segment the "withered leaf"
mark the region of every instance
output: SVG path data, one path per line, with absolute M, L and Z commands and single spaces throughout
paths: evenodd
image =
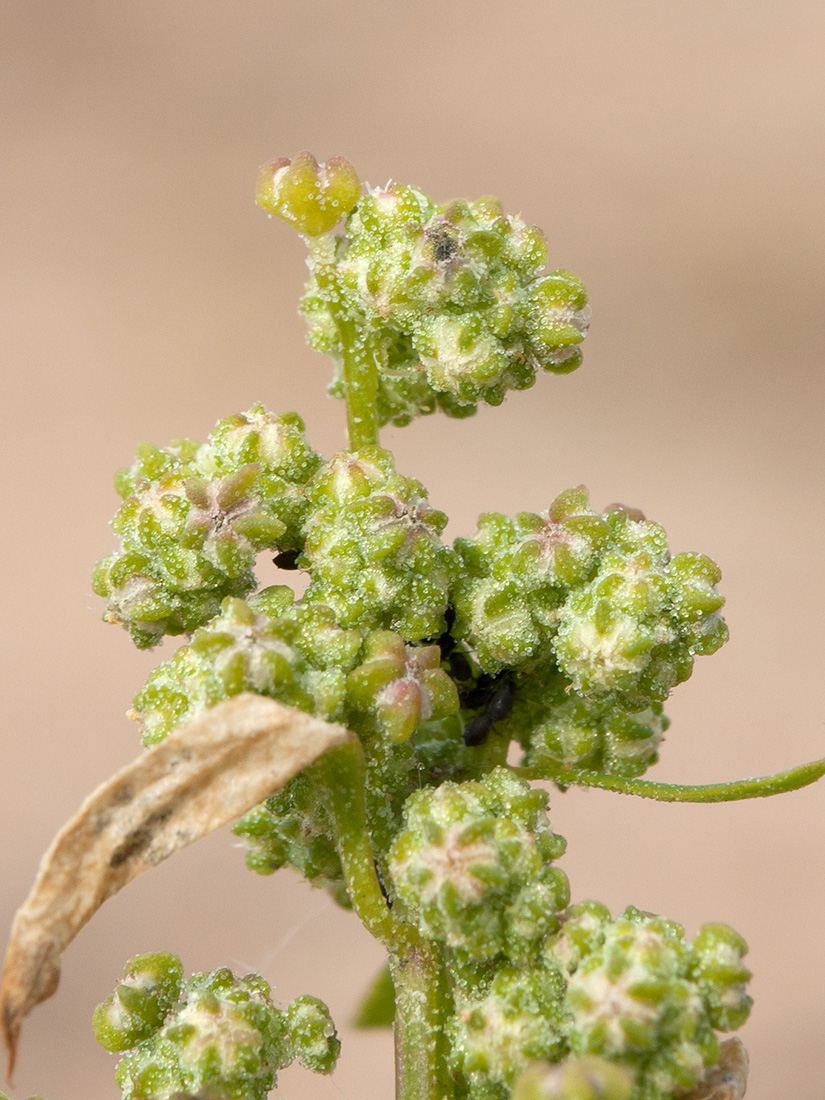
M 14 919 L 0 987 L 0 1026 L 12 1074 L 22 1020 L 37 1005 L 56 992 L 61 953 L 106 900 L 140 874 L 175 852 L 236 819 L 283 785 L 322 753 L 355 737 L 343 727 L 323 721 L 256 694 L 241 694 L 216 706 L 172 733 L 162 742 L 146 751 L 94 791 L 59 833 L 44 856 L 34 886 Z

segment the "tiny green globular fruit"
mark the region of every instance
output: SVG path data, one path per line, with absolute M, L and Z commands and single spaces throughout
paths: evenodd
M 559 963 L 566 980 L 567 1038 L 573 1053 L 600 1055 L 630 1069 L 641 1096 L 662 1100 L 681 1089 L 690 1089 L 718 1059 L 720 1046 L 713 1030 L 727 1030 L 741 1026 L 747 1018 L 752 1003 L 744 988 L 751 974 L 740 960 L 748 948 L 740 936 L 727 926 L 711 925 L 702 928 L 691 946 L 685 939 L 682 926 L 630 907 L 614 922 L 606 908 L 593 902 L 571 907 L 559 931 L 547 941 L 547 958 Z
M 295 606 L 293 591 L 285 586 L 271 586 L 245 601 L 228 596 L 222 603 L 220 614 L 195 632 L 189 644 L 179 649 L 171 660 L 157 667 L 136 697 L 130 716 L 141 721 L 143 742 L 149 746 L 162 740 L 171 730 L 219 702 L 245 691 L 252 691 L 332 721 L 344 717 L 348 671 L 353 668 L 363 643 L 361 633 L 338 627 L 330 610 L 323 605 Z
M 285 866 L 294 867 L 309 883 L 327 889 L 336 902 L 346 908 L 351 908 L 345 876 L 336 844 L 335 830 L 325 789 L 318 781 L 312 767 L 300 773 L 281 790 L 240 819 L 233 828 L 234 833 L 245 838 L 247 847 L 246 858 L 247 866 L 257 874 L 268 875 Z
M 526 968 L 504 964 L 498 971 L 486 991 L 480 995 L 467 997 L 458 995 L 451 1025 L 453 1067 L 466 1078 L 472 1100 L 509 1100 L 511 1088 L 518 1075 L 534 1059 L 541 1058 L 556 1061 L 567 1052 L 564 1031 L 564 985 L 554 973 L 537 966 Z
M 525 751 L 522 763 L 533 775 L 551 777 L 562 783 L 565 769 L 586 769 L 606 775 L 640 776 L 657 761 L 659 748 L 669 724 L 661 703 L 653 702 L 642 710 L 630 710 L 609 696 L 601 699 L 580 695 L 552 661 L 517 676 L 512 713 L 499 727 L 502 733 L 520 742 Z
M 702 554 L 679 554 L 671 559 L 664 530 L 634 510 L 617 507 L 599 515 L 590 508 L 587 491 L 583 487 L 561 494 L 544 514 L 522 513 L 514 521 L 495 512 L 481 516 L 477 535 L 455 541 L 463 569 L 455 594 L 458 633 L 475 649 L 484 671 L 495 672 L 508 667 L 529 670 L 540 663 L 554 662 L 578 696 L 611 699 L 632 712 L 664 701 L 674 686 L 690 677 L 695 656 L 713 653 L 727 640 L 727 628 L 718 613 L 725 600 L 715 589 L 721 574 L 716 564 Z

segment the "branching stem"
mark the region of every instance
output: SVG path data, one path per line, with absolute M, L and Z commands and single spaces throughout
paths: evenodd
M 394 922 L 377 877 L 372 847 L 366 824 L 364 789 L 365 768 L 363 750 L 359 740 L 354 739 L 350 743 L 326 753 L 319 762 L 328 792 L 330 808 L 335 822 L 339 852 L 350 897 L 356 913 L 373 936 L 389 947 L 399 939 L 394 932 Z
M 604 774 L 587 770 L 538 768 L 514 768 L 515 773 L 526 779 L 550 779 L 563 789 L 572 786 L 593 787 L 668 802 L 716 803 L 770 796 L 795 790 L 811 784 L 825 775 L 825 758 L 771 776 L 745 779 L 706 785 L 681 785 Z

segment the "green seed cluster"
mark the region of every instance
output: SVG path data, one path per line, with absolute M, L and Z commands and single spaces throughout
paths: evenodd
M 719 1044 L 713 1030 L 733 1030 L 746 1021 L 751 1002 L 744 989 L 750 974 L 741 962 L 747 946 L 738 934 L 725 925 L 705 925 L 690 945 L 680 925 L 629 907 L 615 922 L 602 904 L 587 902 L 572 906 L 561 917 L 560 927 L 543 940 L 540 955 L 525 965 L 504 964 L 491 975 L 457 990 L 452 1028 L 454 1068 L 465 1075 L 471 1100 L 506 1100 L 516 1079 L 536 1058 L 560 1064 L 557 1068 L 533 1067 L 519 1083 L 512 1096 L 576 1100 L 590 1096 L 581 1083 L 592 1069 L 596 1080 L 603 1078 L 603 1091 L 593 1095 L 627 1098 L 630 1093 L 641 1100 L 666 1100 L 695 1085 L 719 1059 Z
M 633 1073 L 642 1095 L 649 1098 L 669 1097 L 674 1090 L 691 1088 L 718 1058 L 719 1045 L 713 1030 L 732 1030 L 744 1024 L 752 1004 L 744 989 L 750 973 L 741 961 L 748 947 L 737 933 L 725 925 L 704 925 L 691 946 L 685 939 L 682 926 L 630 907 L 614 922 L 606 908 L 598 903 L 585 903 L 570 909 L 561 931 L 548 943 L 549 956 L 559 961 L 567 981 L 566 1006 L 569 1014 L 566 1031 L 571 1050 L 577 1054 L 598 1054 L 627 1066 Z
M 505 668 L 525 668 L 552 659 L 579 696 L 614 699 L 632 712 L 664 700 L 675 685 L 689 677 L 695 655 L 715 652 L 727 638 L 727 628 L 718 614 L 724 600 L 715 587 L 721 575 L 715 563 L 701 554 L 685 553 L 670 557 L 664 530 L 635 511 L 619 507 L 599 515 L 590 508 L 587 491 L 582 487 L 559 495 L 545 514 L 521 513 L 513 520 L 494 512 L 482 516 L 476 536 L 456 540 L 463 573 L 455 591 L 458 630 L 475 649 L 482 667 L 493 673 Z
M 390 872 L 397 895 L 424 936 L 441 941 L 476 958 L 491 958 L 500 954 L 519 959 L 530 953 L 537 941 L 558 925 L 555 914 L 569 902 L 569 888 L 566 876 L 551 863 L 565 852 L 566 841 L 552 831 L 546 816 L 547 793 L 533 788 L 499 767 L 479 782 L 447 783 L 412 794 L 405 804 L 404 826 L 390 851 Z
M 506 965 L 498 970 L 485 992 L 474 997 L 457 996 L 455 1013 L 451 1025 L 452 1064 L 455 1070 L 465 1075 L 471 1100 L 507 1100 L 516 1077 L 534 1059 L 541 1058 L 556 1061 L 568 1053 L 564 1035 L 564 984 L 560 976 L 543 967 L 521 967 Z
M 580 345 L 587 330 L 586 292 L 581 282 L 567 270 L 539 275 L 546 262 L 546 241 L 541 231 L 505 214 L 497 200 L 457 201 L 437 206 L 417 188 L 393 184 L 366 193 L 356 205 L 333 249 L 320 253 L 301 305 L 310 325 L 310 344 L 334 358 L 339 368 L 331 392 L 343 397 L 343 352 L 338 314 L 342 311 L 370 344 L 379 364 L 377 408 L 380 422 L 400 425 L 438 408 L 455 417 L 471 415 L 479 401 L 499 406 L 508 391 L 532 387 L 538 369 L 567 374 L 581 363 Z M 329 265 L 334 267 L 334 289 L 329 286 Z
M 653 702 L 642 711 L 630 711 L 611 698 L 584 697 L 571 689 L 570 682 L 557 671 L 553 662 L 548 662 L 518 677 L 511 716 L 501 724 L 500 730 L 520 742 L 526 751 L 522 762 L 538 775 L 558 775 L 559 770 L 577 768 L 631 777 L 641 776 L 658 758 L 658 749 L 669 722 L 660 703 Z
M 446 515 L 430 506 L 425 489 L 418 481 L 396 474 L 392 454 L 372 445 L 355 452 L 341 452 L 321 469 L 307 489 L 309 512 L 305 527 L 304 559 L 313 578 L 304 598 L 307 603 L 320 602 L 331 608 L 341 626 L 393 630 L 409 642 L 439 635 L 444 628 L 444 615 L 456 569 L 455 555 L 439 538 L 447 522 Z
M 179 649 L 171 660 L 157 667 L 135 699 L 132 715 L 141 721 L 143 740 L 148 745 L 162 740 L 172 729 L 220 701 L 244 691 L 257 692 L 332 721 L 344 716 L 348 670 L 354 666 L 361 646 L 361 633 L 336 626 L 331 610 L 321 605 L 294 605 L 292 590 L 284 586 L 272 586 L 245 601 L 230 597 L 225 598 L 218 616 L 194 634 L 190 644 Z
M 334 829 L 330 817 L 325 789 L 316 782 L 311 766 L 299 774 L 277 793 L 248 813 L 235 824 L 233 832 L 247 840 L 246 862 L 249 868 L 259 874 L 268 875 L 285 866 L 292 867 L 311 883 L 327 889 L 338 903 L 346 907 L 350 905 L 341 864 L 336 846 Z
M 112 524 L 123 548 L 98 564 L 92 581 L 95 592 L 107 599 L 106 619 L 125 625 L 138 647 L 154 646 L 165 634 L 189 634 L 214 616 L 226 596 L 243 596 L 255 586 L 252 570 L 256 554 L 266 548 L 296 548 L 304 504 L 302 488 L 322 461 L 305 442 L 303 422 L 295 413 L 276 418 L 258 404 L 245 413 L 220 421 L 207 443 L 201 446 L 190 440 L 179 441 L 162 450 L 144 443 L 133 466 L 117 475 L 115 485 L 124 501 Z
M 275 1085 L 277 1072 L 297 1060 L 315 1072 L 328 1073 L 333 1069 L 340 1046 L 327 1006 L 315 998 L 302 996 L 281 1011 L 272 1004 L 269 984 L 256 973 L 237 979 L 228 968 L 195 975 L 182 987 L 182 967 L 176 956 L 160 953 L 129 960 L 122 984 L 95 1012 L 94 1026 L 97 1039 L 108 1051 L 126 1051 L 116 1070 L 116 1079 L 125 1100 L 152 1097 L 156 1100 L 170 1100 L 179 1094 L 220 1097 L 224 1100 L 262 1100 Z

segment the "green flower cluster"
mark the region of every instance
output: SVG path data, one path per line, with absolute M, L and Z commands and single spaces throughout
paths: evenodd
M 291 866 L 312 884 L 327 889 L 336 901 L 344 907 L 350 907 L 343 871 L 337 849 L 325 789 L 315 781 L 314 769 L 310 767 L 303 771 L 278 792 L 241 818 L 233 827 L 234 834 L 245 838 L 247 844 L 246 861 L 249 868 L 259 874 L 268 875 L 285 866 Z
M 455 1014 L 451 1023 L 451 1059 L 454 1070 L 464 1075 L 471 1100 L 506 1100 L 515 1079 L 528 1063 L 541 1057 L 556 1062 L 567 1053 L 564 1031 L 564 984 L 559 973 L 541 966 L 523 967 L 506 964 L 499 969 L 487 987 L 479 995 L 456 995 Z
M 390 850 L 390 870 L 393 886 L 409 917 L 427 938 L 439 940 L 476 958 L 491 958 L 501 954 L 517 960 L 529 956 L 537 942 L 557 927 L 556 915 L 570 900 L 567 876 L 551 863 L 563 854 L 567 842 L 552 831 L 546 815 L 547 794 L 512 776 L 505 768 L 497 768 L 480 780 L 459 784 L 449 782 L 411 794 L 404 807 L 404 826 Z
M 578 696 L 613 699 L 634 712 L 664 700 L 675 685 L 690 677 L 694 656 L 715 652 L 727 638 L 727 628 L 718 613 L 725 600 L 715 589 L 721 572 L 709 558 L 689 552 L 670 557 L 665 531 L 633 510 L 618 507 L 599 515 L 590 508 L 587 491 L 583 487 L 560 494 L 545 514 L 521 513 L 513 520 L 494 512 L 481 516 L 477 535 L 455 541 L 463 572 L 455 590 L 456 631 L 471 643 L 483 668 L 491 673 L 506 668 L 529 668 L 552 659 Z
M 303 422 L 295 413 L 276 418 L 256 404 L 246 413 L 220 421 L 204 446 L 187 439 L 161 449 L 143 443 L 133 467 L 116 475 L 116 487 L 124 501 L 112 524 L 123 548 L 99 563 L 93 576 L 93 589 L 107 600 L 106 620 L 123 624 L 139 647 L 153 646 L 166 634 L 190 633 L 214 616 L 225 596 L 243 596 L 255 586 L 252 570 L 256 554 L 265 548 L 296 548 L 304 501 L 301 489 L 322 461 L 305 442 Z
M 159 953 L 131 959 L 116 990 L 94 1013 L 95 1036 L 105 1049 L 124 1053 L 115 1074 L 125 1100 L 151 1097 L 155 1100 L 170 1100 L 178 1094 L 212 1096 L 228 1100 L 261 1100 L 275 1085 L 277 1072 L 297 1060 L 314 1072 L 327 1073 L 333 1070 L 340 1046 L 327 1006 L 315 998 L 302 996 L 280 1011 L 271 1001 L 269 984 L 256 973 L 239 980 L 226 967 L 211 973 L 196 974 L 183 986 L 181 961 L 174 955 Z
M 389 629 L 397 631 L 406 641 L 417 641 L 440 634 L 445 625 L 444 615 L 456 569 L 455 555 L 439 538 L 447 522 L 446 515 L 430 506 L 425 489 L 419 482 L 396 473 L 392 454 L 372 445 L 355 452 L 342 452 L 334 457 L 319 471 L 305 492 L 309 510 L 305 528 L 304 562 L 311 573 L 311 583 L 304 596 L 306 603 L 320 602 L 331 608 L 341 626 L 357 626 L 362 629 Z
M 347 218 L 344 235 L 310 253 L 311 278 L 301 306 L 308 320 L 310 344 L 335 358 L 338 370 L 331 392 L 344 396 L 341 313 L 364 335 L 379 363 L 377 410 L 380 423 L 406 424 L 415 416 L 441 409 L 451 416 L 471 416 L 479 401 L 499 406 L 507 391 L 530 388 L 539 369 L 566 374 L 579 366 L 588 320 L 585 287 L 572 273 L 561 270 L 539 275 L 546 262 L 546 241 L 541 231 L 505 214 L 497 200 L 455 201 L 437 206 L 417 188 L 392 184 L 365 193 Z
M 631 711 L 617 703 L 613 697 L 593 698 L 579 695 L 550 661 L 518 677 L 511 714 L 499 727 L 502 732 L 519 741 L 526 751 L 522 763 L 538 775 L 557 776 L 560 769 L 578 768 L 631 777 L 641 776 L 658 758 L 658 749 L 669 722 L 660 703 L 653 702 L 643 710 Z
M 741 961 L 748 947 L 734 930 L 720 923 L 702 926 L 692 945 L 686 942 L 681 925 L 630 907 L 614 922 L 605 906 L 592 902 L 571 907 L 562 928 L 548 943 L 549 955 L 559 962 L 567 981 L 566 1006 L 569 1014 L 565 1032 L 573 1053 L 602 1055 L 629 1067 L 644 1097 L 669 1096 L 674 1090 L 690 1088 L 719 1057 L 719 1046 L 713 1029 L 725 1031 L 739 1028 L 748 1017 L 751 1001 L 744 988 L 751 974 Z
M 331 610 L 321 605 L 293 605 L 293 591 L 285 586 L 271 586 L 245 601 L 230 597 L 225 598 L 218 616 L 195 633 L 189 645 L 180 648 L 171 660 L 158 666 L 136 697 L 131 715 L 141 721 L 144 744 L 150 745 L 162 740 L 173 728 L 223 700 L 244 691 L 256 692 L 332 721 L 344 716 L 348 670 L 354 666 L 363 640 L 359 631 L 345 630 L 335 624 Z
M 696 1084 L 718 1060 L 720 1047 L 714 1031 L 739 1028 L 747 1017 L 751 1002 L 744 989 L 750 974 L 741 961 L 747 946 L 738 934 L 725 925 L 705 925 L 690 945 L 680 925 L 629 907 L 615 922 L 602 904 L 586 901 L 562 913 L 560 928 L 545 938 L 540 956 L 526 966 L 505 963 L 487 983 L 458 993 L 452 1026 L 454 1068 L 465 1075 L 472 1100 L 505 1100 L 518 1076 L 537 1058 L 556 1063 L 570 1055 L 574 1056 L 554 1071 L 534 1069 L 518 1084 L 526 1100 L 532 1096 L 578 1100 L 577 1082 L 588 1067 L 604 1077 L 604 1091 L 594 1094 L 628 1097 L 628 1080 L 638 1100 L 666 1100 Z

